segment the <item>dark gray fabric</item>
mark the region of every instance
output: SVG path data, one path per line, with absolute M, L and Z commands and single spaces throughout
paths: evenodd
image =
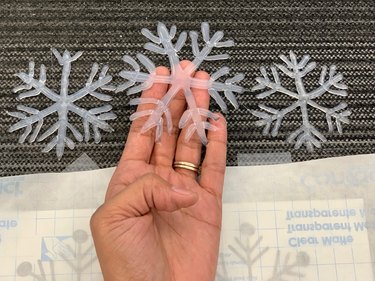
M 41 150 L 45 143 L 17 144 L 20 132 L 7 133 L 7 129 L 17 120 L 6 114 L 6 110 L 14 110 L 19 102 L 11 91 L 21 81 L 12 74 L 27 70 L 29 60 L 34 59 L 37 70 L 42 62 L 47 66 L 47 85 L 59 90 L 60 74 L 61 69 L 50 50 L 53 46 L 60 51 L 67 49 L 73 52 L 81 50 L 84 54 L 73 66 L 70 82 L 71 91 L 79 89 L 87 79 L 93 62 L 109 64 L 115 83 L 123 81 L 116 75 L 126 66 L 121 59 L 124 54 L 134 55 L 139 52 L 145 52 L 142 45 L 147 41 L 140 33 L 142 26 L 154 31 L 159 20 L 169 25 L 176 24 L 178 30 L 200 30 L 201 21 L 209 21 L 212 30 L 225 30 L 226 37 L 236 40 L 236 46 L 227 51 L 232 56 L 228 62 L 203 63 L 202 68 L 210 73 L 222 65 L 230 66 L 234 73 L 242 72 L 247 76 L 241 85 L 249 89 L 255 85 L 260 66 L 279 62 L 278 56 L 293 50 L 299 57 L 307 53 L 318 63 L 317 70 L 305 80 L 308 89 L 317 86 L 320 66 L 334 64 L 344 76 L 344 81 L 349 87 L 349 96 L 344 98 L 352 112 L 350 125 L 344 125 L 344 135 L 324 133 L 329 141 L 311 154 L 304 148 L 296 150 L 284 140 L 298 126 L 300 118 L 298 109 L 285 119 L 279 135 L 275 138 L 262 136 L 262 129 L 255 126 L 256 117 L 250 114 L 250 109 L 256 109 L 259 103 L 254 94 L 248 91 L 238 97 L 241 109 L 227 113 L 229 130 L 228 165 L 237 165 L 238 153 L 290 152 L 294 162 L 327 157 L 371 153 L 375 153 L 375 13 L 374 1 L 164 1 L 79 1 L 27 0 L 2 2 L 0 13 L 0 121 L 0 176 L 45 172 L 57 172 L 63 170 L 84 152 L 102 168 L 115 166 L 119 159 L 130 124 L 128 117 L 134 109 L 128 106 L 129 98 L 124 94 L 114 94 L 113 106 L 118 118 L 111 123 L 115 133 L 103 133 L 101 144 L 79 143 L 74 151 L 67 150 L 59 162 L 54 152 L 43 154 Z M 26 104 L 41 109 L 51 102 L 40 96 L 28 100 Z M 323 132 L 327 131 L 324 114 L 317 114 L 310 118 Z M 271 106 L 280 107 L 289 101 L 285 96 L 277 95 L 266 103 Z M 331 95 L 320 97 L 320 102 L 331 108 L 341 100 Z M 98 105 L 96 100 L 88 98 L 80 102 L 87 107 Z M 166 64 L 166 59 L 156 55 L 150 55 L 156 64 Z M 184 58 L 192 59 L 190 48 L 185 47 L 180 55 Z M 73 122 L 82 130 L 79 119 L 72 116 Z M 45 122 L 44 129 L 54 122 L 53 118 Z M 212 109 L 219 109 L 213 103 Z

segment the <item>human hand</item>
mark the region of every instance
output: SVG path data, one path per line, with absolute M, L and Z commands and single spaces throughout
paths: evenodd
M 199 180 L 195 172 L 180 168 L 173 168 L 174 161 L 185 161 L 200 165 L 202 144 L 195 134 L 188 143 L 184 142 L 185 129 L 178 130 L 178 122 L 186 107 L 184 96 L 180 91 L 169 105 L 174 127 L 172 134 L 163 133 L 160 143 L 154 143 L 154 130 L 140 135 L 140 130 L 145 121 L 142 117 L 132 123 L 122 157 L 109 185 L 104 204 L 96 211 L 91 220 L 91 227 L 98 258 L 106 281 L 140 280 L 207 281 L 214 280 L 216 270 L 221 227 L 222 193 L 226 159 L 226 122 L 222 116 L 216 121 L 210 120 L 211 124 L 219 128 L 215 131 L 208 131 L 208 142 Z M 164 84 L 155 84 L 150 88 L 142 93 L 142 97 L 160 98 L 166 93 L 168 86 Z M 198 107 L 209 108 L 209 96 L 206 90 L 192 89 Z M 157 67 L 156 72 L 160 75 L 169 75 L 169 70 L 164 67 Z M 195 74 L 196 78 L 209 79 L 209 74 L 200 71 Z M 137 110 L 140 111 L 152 108 L 148 105 L 140 105 Z M 185 68 L 190 62 L 184 61 L 180 65 Z

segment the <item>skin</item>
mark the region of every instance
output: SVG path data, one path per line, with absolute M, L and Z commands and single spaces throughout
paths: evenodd
M 222 194 L 226 160 L 227 133 L 225 120 L 222 115 L 217 121 L 210 120 L 211 124 L 219 128 L 217 131 L 208 131 L 208 142 L 199 180 L 195 172 L 172 167 L 174 161 L 185 161 L 197 164 L 201 163 L 201 142 L 195 134 L 188 143 L 184 142 L 185 130 L 178 130 L 178 122 L 187 105 L 181 91 L 171 102 L 170 107 L 174 128 L 173 133 L 169 135 L 165 130 L 159 143 L 154 143 L 154 131 L 151 130 L 144 134 L 140 134 L 140 130 L 146 119 L 142 118 L 136 120 L 132 123 L 123 154 L 116 170 L 109 184 L 104 204 L 95 212 L 91 219 L 91 229 L 98 257 L 104 277 L 106 281 L 142 280 L 154 281 L 214 280 L 217 263 L 221 226 Z M 155 84 L 150 88 L 142 93 L 142 97 L 161 98 L 169 88 L 166 84 Z M 209 96 L 206 90 L 192 89 L 198 106 L 208 108 Z M 196 78 L 209 79 L 209 74 L 200 71 L 193 74 Z M 169 75 L 169 70 L 164 67 L 157 67 L 156 72 L 161 75 Z M 152 108 L 154 105 L 139 105 L 138 111 Z M 185 67 L 191 62 L 183 61 L 180 66 Z

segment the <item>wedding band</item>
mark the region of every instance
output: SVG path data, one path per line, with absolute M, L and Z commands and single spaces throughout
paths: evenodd
M 180 161 L 176 161 L 175 163 L 174 161 L 173 167 L 176 168 L 180 168 L 188 170 L 195 172 L 198 172 L 199 170 L 199 166 L 196 165 L 192 163 L 188 162 Z

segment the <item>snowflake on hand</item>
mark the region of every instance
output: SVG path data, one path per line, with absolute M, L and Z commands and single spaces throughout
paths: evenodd
M 55 103 L 42 110 L 40 110 L 22 105 L 16 106 L 19 111 L 13 112 L 8 112 L 8 114 L 19 119 L 19 121 L 10 127 L 8 131 L 11 132 L 25 128 L 24 133 L 19 137 L 19 142 L 23 144 L 29 136 L 28 142 L 33 143 L 35 140 L 42 141 L 57 132 L 56 136 L 48 143 L 42 151 L 47 152 L 56 147 L 57 158 L 61 159 L 66 145 L 73 150 L 75 145 L 73 140 L 67 136 L 67 130 L 69 129 L 77 141 L 90 141 L 90 124 L 94 133 L 94 140 L 96 143 L 100 142 L 101 136 L 99 129 L 109 132 L 114 131 L 106 121 L 116 118 L 116 115 L 111 111 L 113 106 L 107 105 L 87 110 L 76 105 L 74 103 L 85 96 L 90 95 L 102 101 L 108 102 L 112 99 L 111 96 L 97 92 L 98 89 L 107 90 L 114 90 L 113 86 L 107 85 L 112 79 L 111 75 L 107 75 L 108 66 L 103 66 L 97 80 L 93 81 L 99 70 L 98 64 L 94 63 L 92 67 L 91 73 L 84 87 L 72 94 L 68 93 L 71 63 L 79 58 L 83 52 L 77 52 L 73 57 L 67 50 L 61 55 L 56 49 L 52 49 L 53 53 L 62 67 L 61 86 L 59 94 L 46 86 L 46 69 L 44 65 L 41 65 L 40 70 L 39 79 L 34 79 L 34 62 L 29 62 L 29 73 L 20 73 L 16 75 L 25 83 L 13 89 L 14 92 L 24 91 L 18 95 L 18 100 L 36 96 L 42 94 Z M 76 127 L 69 123 L 68 116 L 69 111 L 81 117 L 84 129 L 84 138 Z M 37 137 L 43 125 L 44 119 L 54 113 L 58 113 L 58 121 L 46 130 L 42 135 Z M 32 127 L 36 122 L 36 127 Z
M 233 46 L 234 42 L 232 40 L 220 42 L 224 35 L 221 31 L 216 32 L 211 38 L 208 23 L 202 23 L 202 32 L 204 45 L 201 49 L 198 44 L 198 33 L 194 31 L 189 32 L 192 43 L 192 50 L 194 57 L 192 64 L 184 69 L 180 65 L 178 53 L 184 45 L 187 37 L 186 31 L 181 33 L 175 43 L 172 42 L 176 34 L 176 26 L 172 26 L 169 31 L 164 24 L 159 23 L 157 29 L 157 36 L 147 29 L 142 29 L 142 34 L 151 41 L 143 46 L 148 50 L 158 54 L 168 56 L 170 64 L 171 72 L 170 76 L 163 76 L 155 74 L 155 65 L 149 58 L 142 54 L 138 54 L 137 57 L 141 64 L 146 68 L 149 73 L 141 72 L 139 64 L 132 58 L 126 55 L 123 60 L 134 68 L 134 71 L 121 71 L 120 76 L 128 81 L 118 87 L 117 92 L 128 89 L 128 96 L 150 88 L 155 83 L 161 83 L 170 84 L 168 92 L 164 95 L 162 99 L 146 98 L 136 98 L 131 100 L 130 105 L 149 104 L 155 104 L 155 109 L 137 112 L 131 115 L 130 120 L 134 120 L 141 117 L 149 116 L 140 133 L 144 133 L 150 129 L 156 127 L 155 141 L 159 141 L 162 134 L 164 117 L 168 133 L 172 132 L 172 123 L 169 105 L 177 93 L 182 90 L 188 105 L 188 109 L 184 113 L 179 121 L 179 128 L 188 127 L 185 139 L 187 142 L 196 131 L 203 144 L 207 144 L 207 139 L 205 130 L 214 130 L 218 129 L 206 121 L 206 118 L 217 119 L 218 115 L 206 109 L 197 107 L 196 102 L 192 93 L 192 88 L 199 89 L 207 89 L 209 94 L 216 102 L 220 107 L 222 111 L 227 112 L 227 107 L 219 92 L 223 92 L 225 97 L 230 101 L 235 108 L 239 108 L 234 93 L 242 93 L 245 89 L 235 84 L 244 78 L 244 74 L 239 74 L 222 82 L 216 81 L 221 77 L 228 74 L 231 70 L 227 67 L 223 67 L 211 75 L 210 80 L 204 80 L 190 77 L 195 72 L 204 61 L 209 61 L 226 59 L 230 56 L 226 54 L 209 55 L 214 48 L 227 47 Z M 135 85 L 138 81 L 139 85 Z
M 260 67 L 260 71 L 263 76 L 255 79 L 259 83 L 251 90 L 254 91 L 266 89 L 267 90 L 257 95 L 257 98 L 262 99 L 270 96 L 275 93 L 282 93 L 297 100 L 293 104 L 280 110 L 261 104 L 258 107 L 264 111 L 252 111 L 252 114 L 262 119 L 256 122 L 256 126 L 264 126 L 263 133 L 265 135 L 271 134 L 274 138 L 277 135 L 283 119 L 286 115 L 295 109 L 300 108 L 302 116 L 302 125 L 289 136 L 287 140 L 290 144 L 295 141 L 295 148 L 297 149 L 304 145 L 311 153 L 315 147 L 320 148 L 322 143 L 327 141 L 323 134 L 318 131 L 310 122 L 308 108 L 309 106 L 325 113 L 329 133 L 334 131 L 334 120 L 338 132 L 342 135 L 342 123 L 349 124 L 348 116 L 352 113 L 347 109 L 347 104 L 343 102 L 332 108 L 327 108 L 318 104 L 314 100 L 327 92 L 337 96 L 343 97 L 347 96 L 347 86 L 340 82 L 343 78 L 342 74 L 336 72 L 336 68 L 333 64 L 328 71 L 326 66 L 322 67 L 319 83 L 319 87 L 309 92 L 305 90 L 303 78 L 316 67 L 316 62 L 309 62 L 310 58 L 307 54 L 298 62 L 296 56 L 291 50 L 290 55 L 290 59 L 283 55 L 279 56 L 286 66 L 277 64 L 271 70 L 273 77 L 273 82 L 269 77 L 264 67 Z M 296 92 L 287 89 L 282 86 L 276 67 L 290 78 L 294 79 Z

